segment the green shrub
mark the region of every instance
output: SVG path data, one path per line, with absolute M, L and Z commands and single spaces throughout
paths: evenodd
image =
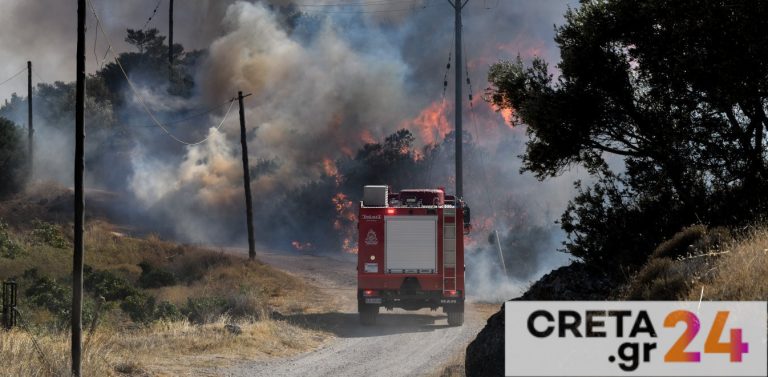
M 264 313 L 267 307 L 267 293 L 265 292 L 254 289 L 246 289 L 241 287 L 239 292 L 231 294 L 226 297 L 227 305 L 227 313 L 234 317 L 256 317 Z
M 589 187 L 583 186 L 580 182 L 576 183 L 578 194 L 568 205 L 560 220 L 562 228 L 567 234 L 568 240 L 564 243 L 565 251 L 578 258 L 591 267 L 603 270 L 615 279 L 624 279 L 626 271 L 635 271 L 645 263 L 653 250 L 663 240 L 678 231 L 687 220 L 681 209 L 674 204 L 671 198 L 674 194 L 665 187 L 661 186 L 655 196 L 645 197 L 630 189 L 624 178 L 607 172 L 602 172 L 606 175 Z
M 120 307 L 134 322 L 138 323 L 147 324 L 157 320 L 167 320 L 176 321 L 184 318 L 184 316 L 178 308 L 173 304 L 167 301 L 163 301 L 157 304 L 155 298 L 151 296 L 141 293 L 139 293 L 128 297 L 121 303 Z
M 33 223 L 34 228 L 31 235 L 32 241 L 34 244 L 41 245 L 48 245 L 57 248 L 68 248 L 68 243 L 58 226 L 47 222 L 36 220 Z
M 687 293 L 689 288 L 686 277 L 681 264 L 668 258 L 656 258 L 649 261 L 637 274 L 630 282 L 627 292 L 627 299 L 632 300 L 679 300 Z
M 164 269 L 153 266 L 148 262 L 144 261 L 139 264 L 142 270 L 142 272 L 138 282 L 142 288 L 158 288 L 177 284 L 177 279 L 172 273 Z
M 102 296 L 107 301 L 111 301 L 122 300 L 130 296 L 138 294 L 138 291 L 126 280 L 111 273 L 113 272 L 101 270 L 94 270 L 89 266 L 84 266 L 84 288 L 95 296 Z
M 28 300 L 32 303 L 36 305 L 47 309 L 54 313 L 62 311 L 69 311 L 71 301 L 67 299 L 71 296 L 71 291 L 61 286 L 54 280 L 48 277 L 38 277 L 34 283 L 25 291 Z
M 188 298 L 186 306 L 183 308 L 183 312 L 189 319 L 191 321 L 198 323 L 207 323 L 212 321 L 217 317 L 226 312 L 229 308 L 227 300 L 220 297 L 201 297 L 199 298 Z
M 167 301 L 162 301 L 156 308 L 154 314 L 154 318 L 157 320 L 165 320 L 176 321 L 185 317 L 178 308 L 173 304 Z
M 190 283 L 201 279 L 211 269 L 220 266 L 232 265 L 232 260 L 231 256 L 227 255 L 222 252 L 218 253 L 196 253 L 189 253 L 180 258 L 179 265 L 176 270 L 176 276 L 179 276 L 185 282 Z
M 5 258 L 12 259 L 23 254 L 24 250 L 18 242 L 14 241 L 9 233 L 7 224 L 1 221 L 0 222 L 0 256 Z
M 39 277 L 34 281 L 30 287 L 25 290 L 26 299 L 32 304 L 46 309 L 54 315 L 57 321 L 57 325 L 61 327 L 67 327 L 71 321 L 72 293 L 71 288 L 62 286 L 53 279 L 46 277 Z M 93 320 L 96 311 L 93 301 L 84 297 L 82 312 L 82 317 L 83 323 L 88 323 Z M 31 272 L 29 276 L 36 275 L 36 272 Z
M 152 322 L 155 318 L 155 313 L 156 301 L 154 297 L 139 293 L 138 294 L 132 295 L 128 297 L 121 303 L 120 308 L 127 314 L 128 314 L 132 321 L 139 323 L 144 323 L 144 324 Z

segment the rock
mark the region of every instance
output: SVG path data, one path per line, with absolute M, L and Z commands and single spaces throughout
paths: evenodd
M 535 283 L 520 297 L 512 300 L 606 300 L 611 296 L 613 288 L 619 285 L 605 274 L 582 263 L 572 263 L 572 264 L 558 268 L 545 275 Z
M 240 335 L 242 332 L 242 330 L 240 326 L 236 324 L 227 324 L 226 323 L 225 328 L 229 333 L 236 335 Z
M 492 315 L 487 321 L 486 325 L 472 342 L 468 346 L 466 350 L 465 363 L 465 373 L 467 377 L 504 376 L 504 305 L 502 305 L 500 311 Z
M 545 275 L 535 283 L 520 297 L 512 300 L 606 300 L 612 295 L 611 289 L 619 285 L 602 272 L 592 269 L 581 263 L 573 263 L 570 265 L 561 267 Z M 501 310 L 490 317 L 486 325 L 466 349 L 465 366 L 466 377 L 504 376 L 504 305 Z

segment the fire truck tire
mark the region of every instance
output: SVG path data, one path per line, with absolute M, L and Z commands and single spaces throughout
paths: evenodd
M 365 326 L 370 326 L 376 324 L 376 320 L 378 316 L 379 308 L 377 307 L 369 307 L 364 310 L 359 311 L 359 315 L 360 323 Z
M 458 311 L 454 312 L 448 312 L 447 314 L 448 320 L 448 324 L 451 326 L 462 326 L 464 321 L 464 312 L 462 311 Z

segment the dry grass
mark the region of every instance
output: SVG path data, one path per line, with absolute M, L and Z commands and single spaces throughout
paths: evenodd
M 686 298 L 692 300 L 699 300 L 703 288 L 703 300 L 732 300 L 736 301 L 757 300 L 768 300 L 768 249 L 768 225 L 751 229 L 744 238 L 725 247 L 712 267 L 701 272 L 702 277 L 696 284 L 692 284 Z
M 17 329 L 10 331 L 3 331 L 0 336 L 0 376 L 66 376 L 70 366 L 69 333 L 51 333 L 36 335 Z M 90 375 L 109 376 L 116 375 L 112 367 L 113 351 L 114 346 L 109 336 L 98 334 L 89 342 L 82 361 L 83 371 Z
M 659 246 L 647 263 L 635 274 L 623 288 L 617 297 L 621 299 L 642 300 L 728 300 L 740 301 L 768 299 L 768 252 L 768 225 L 752 227 L 735 238 L 729 231 L 722 228 L 708 229 L 700 226 L 687 228 Z M 676 255 L 674 259 L 669 256 Z
M 633 300 L 677 300 L 682 295 L 687 292 L 688 286 L 689 275 L 686 270 L 684 263 L 664 257 L 649 260 L 646 264 L 637 274 L 630 285 L 626 294 L 626 299 Z
M 288 355 L 313 349 L 332 336 L 328 333 L 274 319 L 274 312 L 286 315 L 328 309 L 327 297 L 300 279 L 259 262 L 223 252 L 165 241 L 154 235 L 142 238 L 126 235 L 125 231 L 103 221 L 93 220 L 86 225 L 85 240 L 85 264 L 96 270 L 106 270 L 136 285 L 143 270 L 137 265 L 144 261 L 173 273 L 180 282 L 176 285 L 142 291 L 160 301 L 168 301 L 181 307 L 191 298 L 215 298 L 226 300 L 228 312 L 202 324 L 193 324 L 187 321 L 157 322 L 146 325 L 134 324 L 117 304 L 111 303 L 102 316 L 93 339 L 87 340 L 83 363 L 84 375 L 102 376 L 149 375 L 201 375 L 209 367 L 241 360 Z M 58 224 L 58 212 L 50 210 L 51 203 L 56 206 L 71 202 L 71 192 L 46 194 L 42 189 L 35 200 L 21 199 L 0 203 L 0 221 L 9 221 L 11 236 L 25 251 L 14 259 L 0 258 L 0 280 L 16 278 L 19 283 L 19 300 L 24 321 L 32 327 L 31 332 L 18 329 L 8 332 L 0 331 L 0 376 L 47 376 L 66 375 L 69 368 L 69 332 L 52 325 L 55 316 L 46 310 L 33 306 L 25 300 L 25 291 L 32 282 L 31 278 L 23 278 L 24 272 L 34 268 L 39 276 L 47 276 L 67 285 L 71 275 L 72 249 L 37 244 L 29 241 L 30 223 L 38 218 Z M 71 225 L 59 225 L 63 237 L 71 242 Z M 236 335 L 226 329 L 225 324 L 237 323 L 242 332 Z M 32 339 L 36 339 L 42 352 L 38 352 Z
M 285 356 L 312 349 L 323 343 L 330 335 L 324 332 L 304 329 L 285 322 L 268 319 L 231 321 L 228 317 L 223 316 L 217 321 L 203 325 L 194 325 L 187 321 L 171 322 L 156 322 L 152 326 L 130 332 L 128 336 L 115 342 L 116 353 L 123 360 L 130 360 L 151 375 L 164 376 L 172 376 L 195 370 L 229 364 L 234 361 L 276 356 Z M 224 325 L 236 323 L 243 332 L 236 335 L 227 330 Z
M 427 375 L 424 377 L 465 377 L 465 349 L 462 349 L 462 351 L 454 355 L 447 361 L 437 368 L 435 372 Z
M 273 356 L 285 356 L 315 348 L 330 337 L 327 333 L 300 328 L 284 322 L 267 319 L 233 321 L 224 316 L 214 322 L 203 325 L 194 325 L 187 321 L 169 322 L 157 322 L 148 327 L 119 331 L 105 329 L 97 331 L 91 340 L 86 338 L 83 362 L 83 375 L 99 376 L 142 375 L 159 376 L 170 376 L 184 374 L 230 363 L 234 361 Z M 69 368 L 69 333 L 48 333 L 34 336 L 25 331 L 15 330 L 0 334 L 0 376 L 64 376 Z M 236 335 L 227 330 L 224 325 L 236 323 L 242 332 Z M 35 339 L 42 352 L 38 352 L 33 339 Z

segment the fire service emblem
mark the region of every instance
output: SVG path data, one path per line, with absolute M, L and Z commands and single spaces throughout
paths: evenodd
M 377 236 L 374 230 L 372 228 L 367 234 L 365 241 L 366 245 L 378 245 L 378 241 Z

